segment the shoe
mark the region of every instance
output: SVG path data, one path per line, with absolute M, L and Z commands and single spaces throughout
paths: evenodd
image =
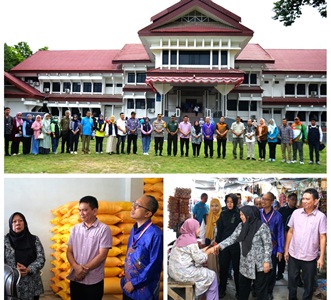
M 233 160 L 236 160 L 238 158 L 234 157 L 233 156 Z
M 291 163 L 296 163 L 297 161 L 296 160 L 292 160 Z
M 102 150 L 100 153 L 101 154 L 103 154 Z
M 313 161 L 309 161 L 309 164 L 313 164 Z
M 99 154 L 99 152 L 96 152 L 96 154 Z
M 272 294 L 270 293 L 268 293 L 267 298 L 267 300 L 273 300 L 274 298 Z
M 211 160 L 213 157 L 214 156 L 210 156 Z
M 284 163 L 287 161 L 284 159 L 282 159 L 281 162 Z
M 221 299 L 225 297 L 226 295 L 226 293 L 225 292 L 221 292 L 219 295 L 219 299 Z
M 250 160 L 250 157 L 247 157 L 246 160 Z
M 146 154 L 147 155 L 149 155 L 148 151 Z
M 270 157 L 268 161 L 271 162 L 272 162 L 272 159 Z
M 243 160 L 242 156 L 240 159 L 241 160 Z
M 289 160 L 288 159 L 287 164 L 291 164 L 291 161 Z
M 71 151 L 70 154 L 73 154 L 73 151 Z
M 163 156 L 162 152 L 161 154 L 160 152 L 159 156 Z
M 276 281 L 281 280 L 284 278 L 283 274 L 277 274 L 276 279 Z
M 74 154 L 77 154 L 77 151 L 74 151 Z
M 88 151 L 87 154 L 90 154 L 90 151 Z
M 303 165 L 305 163 L 302 161 L 300 161 L 300 164 Z
M 204 158 L 208 158 L 209 157 L 205 155 Z
M 275 159 L 272 159 L 272 162 L 275 162 Z
M 5 156 L 12 156 L 9 154 L 5 154 Z
M 250 159 L 252 159 L 252 160 L 256 161 L 256 159 L 254 157 Z
M 188 154 L 186 154 L 185 157 L 188 157 Z
M 320 162 L 318 161 L 315 163 L 318 165 L 320 165 Z
M 156 156 L 159 154 L 155 153 L 155 157 Z
M 261 157 L 261 161 L 264 161 L 266 159 L 262 158 Z

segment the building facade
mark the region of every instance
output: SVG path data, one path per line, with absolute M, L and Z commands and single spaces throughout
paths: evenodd
M 84 115 L 87 110 L 93 111 L 96 115 L 101 112 L 108 118 L 113 114 L 117 117 L 122 110 L 128 117 L 133 109 L 139 118 L 146 116 L 154 119 L 158 113 L 168 116 L 175 114 L 179 117 L 185 114 L 192 114 L 194 105 L 199 107 L 199 117 L 210 116 L 217 118 L 223 115 L 233 120 L 238 114 L 242 119 L 274 118 L 279 125 L 285 115 L 291 122 L 297 114 L 303 122 L 308 122 L 312 115 L 317 118 L 322 127 L 326 127 L 326 102 L 327 98 L 326 57 L 326 49 L 264 49 L 258 44 L 249 44 L 254 31 L 242 25 L 240 17 L 209 0 L 182 0 L 151 18 L 152 23 L 138 32 L 142 44 L 126 44 L 121 50 L 39 51 L 12 69 L 9 73 L 5 73 L 5 106 L 10 106 L 13 111 L 47 111 L 55 115 L 64 115 L 65 110 Z

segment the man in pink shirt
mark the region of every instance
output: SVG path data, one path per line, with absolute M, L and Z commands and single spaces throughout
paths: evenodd
M 181 157 L 183 157 L 184 155 L 184 144 L 186 149 L 185 154 L 186 157 L 188 157 L 189 149 L 189 145 L 191 130 L 192 125 L 191 124 L 188 120 L 188 116 L 186 114 L 183 118 L 183 121 L 179 124 L 180 140 L 180 145 Z
M 110 229 L 107 225 L 100 222 L 96 217 L 98 209 L 98 202 L 96 198 L 92 196 L 84 196 L 79 203 L 79 210 L 80 216 L 83 222 L 74 226 L 72 229 L 68 243 L 67 258 L 71 266 L 70 272 L 67 278 L 70 280 L 70 290 L 71 300 L 102 300 L 104 289 L 104 267 L 108 252 L 112 245 L 112 237 Z
M 302 269 L 304 288 L 303 300 L 307 300 L 312 299 L 314 288 L 314 284 L 316 268 L 323 269 L 325 256 L 326 244 L 326 217 L 318 208 L 319 196 L 317 190 L 310 188 L 305 190 L 302 199 L 302 208 L 296 209 L 292 214 L 288 224 L 289 230 L 286 239 L 284 257 L 288 264 L 288 278 L 289 300 L 297 300 L 297 285 L 299 274 Z

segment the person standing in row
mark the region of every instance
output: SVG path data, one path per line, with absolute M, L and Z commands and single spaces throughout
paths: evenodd
M 97 218 L 98 208 L 98 202 L 96 198 L 92 196 L 85 196 L 79 200 L 79 212 L 82 222 L 74 226 L 71 231 L 66 254 L 71 267 L 69 275 L 67 277 L 70 281 L 70 296 L 72 300 L 101 300 L 104 292 L 104 267 L 109 249 L 112 248 L 112 236 L 110 228 L 105 224 L 101 223 Z
M 5 149 L 5 156 L 11 156 L 9 152 L 9 143 L 11 140 L 11 134 L 13 126 L 13 118 L 10 114 L 11 110 L 9 107 L 5 107 L 4 110 L 4 131 Z
M 232 123 L 231 130 L 231 131 L 233 135 L 233 159 L 237 159 L 237 147 L 239 144 L 240 154 L 240 158 L 242 161 L 243 157 L 243 139 L 245 131 L 245 129 L 244 125 L 241 121 L 241 119 L 238 115 L 236 118 L 236 121 Z
M 53 154 L 57 154 L 57 149 L 59 142 L 61 131 L 60 125 L 59 124 L 59 120 L 58 116 L 54 116 L 51 122 L 51 134 L 52 152 Z
M 13 125 L 11 133 L 11 138 L 12 142 L 11 147 L 11 155 L 15 155 L 19 154 L 19 145 L 22 140 L 22 128 L 23 124 L 22 113 L 20 112 L 18 112 L 14 118 L 13 121 Z
M 79 139 L 81 128 L 81 124 L 79 120 L 78 119 L 78 115 L 76 114 L 74 114 L 69 126 L 70 134 L 70 146 L 71 154 L 77 154 L 77 151 Z
M 136 114 L 133 110 L 131 113 L 131 117 L 127 119 L 127 131 L 128 135 L 127 148 L 127 154 L 130 154 L 131 150 L 131 143 L 133 143 L 133 154 L 137 154 L 137 143 L 138 133 L 138 129 L 140 125 L 138 118 L 136 118 Z
M 159 151 L 159 156 L 162 156 L 164 138 L 164 134 L 166 126 L 166 122 L 162 120 L 162 114 L 158 114 L 157 117 L 157 119 L 153 122 L 154 140 L 155 146 L 154 144 L 155 150 L 155 156 L 157 156 Z
M 96 135 L 95 133 L 96 141 L 96 154 L 101 153 L 99 154 L 103 154 L 103 141 L 105 134 L 105 129 L 106 123 L 105 123 L 103 114 L 100 114 L 98 119 L 95 122 L 95 129 Z
M 269 161 L 271 162 L 275 162 L 276 154 L 276 148 L 277 144 L 278 136 L 279 131 L 274 119 L 270 119 L 269 121 L 267 139 L 269 147 Z
M 312 117 L 311 120 L 311 125 L 308 125 L 307 130 L 308 143 L 309 147 L 309 151 L 310 159 L 309 164 L 313 164 L 314 162 L 314 151 L 315 153 L 315 161 L 317 165 L 320 165 L 320 162 L 319 147 L 322 143 L 323 139 L 323 135 L 322 130 L 320 126 L 316 125 L 316 117 Z
M 44 137 L 40 140 L 39 145 L 39 153 L 42 154 L 48 154 L 50 153 L 51 143 L 51 122 L 50 115 L 47 113 L 46 113 L 43 118 L 42 123 L 42 132 Z
M 124 117 L 124 113 L 122 112 L 120 113 L 120 117 L 117 121 L 117 128 L 118 134 L 117 138 L 118 138 L 116 146 L 116 153 L 119 154 L 120 154 L 120 145 L 121 147 L 121 153 L 124 154 L 125 154 L 124 149 L 125 141 L 127 134 L 127 128 L 126 121 Z
M 168 156 L 171 156 L 171 153 L 173 147 L 173 155 L 175 156 L 177 155 L 178 141 L 178 132 L 179 130 L 178 125 L 179 125 L 176 119 L 176 116 L 174 115 L 171 116 L 171 121 L 167 124 L 167 128 L 166 129 L 168 133 L 168 138 L 167 143 L 168 141 L 167 152 Z
M 92 117 L 91 116 L 91 111 L 88 110 L 86 113 L 86 116 L 82 118 L 81 122 L 82 130 L 82 150 L 83 154 L 90 154 L 90 142 L 94 125 L 94 121 Z
M 179 124 L 180 140 L 180 145 L 181 157 L 183 157 L 184 155 L 184 144 L 185 146 L 185 156 L 187 157 L 188 157 L 189 149 L 189 143 L 191 132 L 191 128 L 192 126 L 190 122 L 188 122 L 188 117 L 186 114 L 183 118 L 183 121 Z
M 264 161 L 265 159 L 266 150 L 267 136 L 268 132 L 268 128 L 265 124 L 265 120 L 262 118 L 261 118 L 257 127 L 257 137 L 259 153 L 259 161 Z
M 293 159 L 292 163 L 296 163 L 297 161 L 297 152 L 299 152 L 299 154 L 300 164 L 304 164 L 303 155 L 303 143 L 307 140 L 307 136 L 306 127 L 300 120 L 298 116 L 294 118 L 294 122 L 291 127 L 293 131 L 293 140 L 292 144 L 293 150 Z
M 153 130 L 153 128 L 148 117 L 146 117 L 141 125 L 142 144 L 143 151 L 143 155 L 149 155 L 150 144 L 151 142 L 151 137 Z
M 202 130 L 200 126 L 198 121 L 197 120 L 194 122 L 194 126 L 191 127 L 191 138 L 193 153 L 193 157 L 199 157 L 201 144 L 202 142 Z
M 39 145 L 40 141 L 38 138 L 41 132 L 42 128 L 42 120 L 40 115 L 37 115 L 36 118 L 31 127 L 33 130 L 32 147 L 32 154 L 35 155 L 39 154 Z
M 248 159 L 256 160 L 255 157 L 255 151 L 254 146 L 255 148 L 255 142 L 256 128 L 253 124 L 252 119 L 248 119 L 247 124 L 245 131 L 245 139 L 247 151 L 247 158 L 245 159 L 250 160 Z
M 227 136 L 229 128 L 227 124 L 225 121 L 224 117 L 220 117 L 220 122 L 216 124 L 216 128 L 217 140 L 217 158 L 220 158 L 222 154 L 222 158 L 225 159 L 226 157 L 226 150 Z M 222 152 L 221 150 L 222 147 Z
M 106 153 L 108 153 L 110 155 L 114 154 L 116 151 L 116 146 L 118 131 L 117 126 L 114 115 L 113 115 L 109 118 L 109 122 L 106 125 L 105 131 L 105 135 L 107 139 L 106 148 Z
M 23 135 L 23 154 L 29 154 L 31 150 L 31 144 L 33 132 L 33 130 L 31 127 L 33 123 L 32 116 L 31 114 L 28 114 L 26 120 L 24 120 L 22 129 Z
M 284 256 L 288 264 L 288 285 L 289 293 L 288 300 L 297 300 L 297 287 L 300 270 L 302 270 L 304 294 L 302 299 L 309 300 L 313 297 L 316 269 L 322 270 L 324 265 L 326 246 L 327 220 L 325 215 L 318 209 L 319 197 L 318 193 L 314 188 L 309 188 L 304 191 L 302 198 L 302 207 L 295 210 L 292 214 L 288 224 L 289 229 L 286 240 Z
M 291 127 L 289 126 L 286 118 L 283 118 L 282 122 L 282 126 L 280 126 L 279 135 L 280 133 L 281 142 L 282 162 L 283 163 L 287 162 L 289 164 L 291 163 L 292 157 L 292 147 L 293 135 L 293 131 Z M 286 150 L 287 152 L 287 160 L 286 157 Z
M 204 148 L 205 158 L 208 158 L 208 148 L 209 150 L 209 157 L 212 158 L 213 158 L 213 142 L 214 136 L 213 136 L 215 129 L 214 124 L 211 123 L 209 117 L 206 117 L 205 122 L 205 123 L 202 127 L 202 131 L 204 139 Z
M 61 153 L 65 153 L 64 152 L 66 149 L 66 153 L 70 153 L 70 131 L 69 127 L 71 119 L 71 114 L 69 110 L 66 110 L 65 112 L 65 116 L 62 118 L 60 122 L 61 132 L 62 141 L 61 146 Z

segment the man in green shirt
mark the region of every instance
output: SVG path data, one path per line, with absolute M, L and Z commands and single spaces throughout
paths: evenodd
M 178 130 L 178 123 L 175 115 L 171 115 L 171 120 L 167 125 L 166 129 L 168 133 L 168 138 L 167 143 L 168 141 L 168 146 L 167 150 L 168 156 L 171 156 L 172 143 L 173 145 L 173 153 L 175 157 L 177 154 L 178 134 L 177 136 Z

